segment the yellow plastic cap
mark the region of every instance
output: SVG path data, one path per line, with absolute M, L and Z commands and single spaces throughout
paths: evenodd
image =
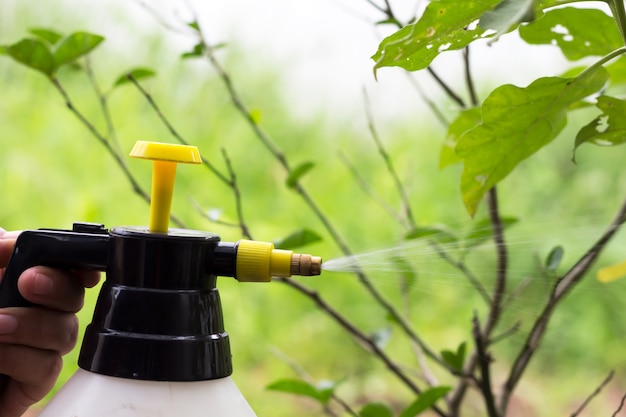
M 235 278 L 241 282 L 267 282 L 271 281 L 272 276 L 283 277 L 287 277 L 291 276 L 291 262 L 293 251 L 274 249 L 273 243 L 245 240 L 240 240 L 237 247 L 236 269 Z
M 156 233 L 167 233 L 168 229 L 171 206 L 177 163 L 183 163 L 200 164 L 202 161 L 197 147 L 193 146 L 181 145 L 142 141 L 137 141 L 130 154 L 131 157 L 152 160 L 153 164 L 152 190 L 150 212 L 149 231 Z
M 146 159 L 156 161 L 166 161 L 180 163 L 200 164 L 202 161 L 197 147 L 193 146 L 144 141 L 137 141 L 131 151 L 130 156 L 135 158 Z

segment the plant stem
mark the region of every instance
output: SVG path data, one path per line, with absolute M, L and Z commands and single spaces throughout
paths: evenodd
M 619 210 L 616 216 L 605 232 L 587 252 L 573 265 L 571 269 L 554 284 L 551 294 L 543 310 L 537 319 L 514 363 L 502 390 L 500 403 L 501 413 L 505 414 L 512 393 L 539 346 L 548 324 L 557 305 L 582 279 L 626 219 L 626 199 Z
M 491 362 L 490 356 L 487 350 L 487 341 L 481 331 L 477 313 L 475 313 L 473 319 L 473 335 L 476 346 L 477 357 L 481 372 L 480 388 L 483 396 L 489 417 L 499 417 L 496 408 L 493 393 L 491 381 L 490 360 Z
M 75 107 L 68 94 L 60 82 L 55 76 L 49 79 L 63 98 L 67 107 L 102 145 L 103 145 L 121 169 L 131 185 L 134 192 L 140 196 L 145 201 L 150 204 L 150 195 L 145 191 L 141 187 L 128 168 L 124 160 L 115 150 L 108 139 L 99 132 L 91 122 Z M 179 227 L 184 228 L 184 223 L 171 212 L 170 217 L 171 221 Z
M 388 172 L 392 178 L 396 189 L 401 199 L 407 221 L 410 227 L 416 228 L 416 223 L 414 219 L 409 198 L 405 188 L 397 173 L 392 160 L 384 147 L 376 129 L 368 97 L 366 91 L 364 91 L 364 96 L 365 110 L 368 128 L 379 153 L 385 163 Z
M 345 330 L 356 340 L 367 348 L 377 357 L 381 359 L 390 372 L 398 378 L 416 395 L 420 395 L 422 391 L 402 370 L 399 365 L 394 362 L 376 343 L 372 338 L 367 336 L 351 323 L 340 313 L 331 306 L 323 299 L 319 295 L 316 291 L 312 290 L 289 278 L 276 278 L 273 280 L 285 283 L 305 295 L 314 302 L 322 310 L 331 316 Z M 433 405 L 433 409 L 440 417 L 446 417 L 446 414 L 440 409 Z
M 577 410 L 573 413 L 572 413 L 570 417 L 576 417 L 580 415 L 586 407 L 591 401 L 593 399 L 607 386 L 614 376 L 615 372 L 611 370 L 608 375 L 596 389 L 588 396 Z
M 261 127 L 243 102 L 233 83 L 229 74 L 222 66 L 215 56 L 213 48 L 207 43 L 202 33 L 199 32 L 200 41 L 204 46 L 205 55 L 222 80 L 235 107 L 249 124 L 255 135 L 289 175 L 292 171 L 290 166 L 285 156 L 274 143 L 269 136 Z M 445 368 L 451 368 L 431 349 L 426 344 L 415 332 L 409 323 L 398 311 L 373 285 L 365 273 L 360 269 L 355 272 L 360 282 L 380 306 L 398 323 L 405 334 L 422 348 L 426 355 Z M 325 228 L 344 255 L 349 256 L 353 255 L 348 245 L 325 214 L 300 182 L 296 181 L 293 188 L 305 202 Z
M 470 56 L 470 47 L 469 45 L 465 47 L 463 52 L 464 62 L 464 67 L 465 79 L 469 94 L 472 107 L 476 107 L 480 104 L 476 94 L 473 78 L 471 73 Z
M 626 41 L 626 12 L 624 4 L 624 0 L 608 0 L 608 2 L 621 35 L 625 43 Z
M 130 72 L 127 77 L 131 82 L 135 86 L 148 102 L 159 118 L 176 140 L 183 145 L 190 145 L 175 128 L 165 116 L 158 105 L 156 103 L 151 94 L 147 92 L 134 76 Z M 230 185 L 230 180 L 213 165 L 206 157 L 202 156 L 202 163 L 219 179 L 226 185 Z

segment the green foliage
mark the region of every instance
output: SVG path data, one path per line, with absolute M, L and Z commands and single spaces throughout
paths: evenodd
M 430 238 L 440 243 L 451 243 L 456 241 L 458 239 L 448 229 L 442 226 L 423 226 L 419 227 L 416 227 L 409 231 L 404 237 L 406 240 L 410 240 L 426 238 Z
M 295 188 L 297 185 L 299 180 L 315 166 L 315 162 L 308 161 L 299 165 L 291 171 L 286 180 L 286 185 L 290 188 Z
M 375 403 L 369 403 L 364 406 L 359 412 L 358 417 L 393 417 L 393 411 L 386 404 L 377 402 Z
M 568 107 L 572 104 L 600 90 L 608 80 L 608 74 L 603 67 L 595 67 L 573 79 L 554 77 L 539 78 L 524 89 L 509 84 L 496 88 L 485 100 L 482 106 L 482 120 L 480 124 L 466 132 L 460 137 L 456 147 L 457 154 L 464 162 L 461 185 L 464 202 L 469 213 L 473 216 L 476 212 L 478 204 L 486 192 L 504 178 L 521 162 L 535 153 L 553 140 L 566 124 Z
M 422 413 L 427 410 L 431 407 L 440 399 L 446 394 L 450 391 L 450 387 L 441 386 L 430 388 L 425 391 L 408 407 L 400 413 L 399 417 L 413 417 Z
M 626 120 L 624 116 L 626 113 L 626 101 L 614 97 L 602 95 L 598 97 L 596 106 L 603 112 L 580 130 L 575 139 L 575 149 L 584 143 L 591 143 L 602 146 L 612 146 L 622 144 L 626 142 Z
M 545 263 L 545 267 L 548 272 L 556 272 L 561 263 L 562 259 L 563 259 L 564 251 L 563 247 L 559 245 L 553 248 L 549 253 L 546 259 Z
M 54 60 L 54 56 L 47 46 L 41 41 L 34 39 L 23 39 L 15 44 L 5 47 L 7 54 L 15 60 L 27 66 L 48 76 L 51 76 L 56 69 L 56 65 Z
M 79 58 L 88 54 L 104 40 L 104 37 L 84 32 L 76 32 L 60 40 L 62 37 L 57 32 L 45 29 L 34 29 L 30 32 L 37 36 L 37 39 L 26 38 L 21 40 L 14 44 L 4 47 L 5 53 L 15 60 L 51 78 L 52 78 L 56 71 L 63 66 L 73 63 Z M 48 44 L 53 46 L 58 43 L 59 44 L 54 50 Z
M 307 397 L 315 400 L 323 406 L 326 405 L 332 396 L 336 387 L 334 384 L 323 383 L 316 386 L 299 379 L 283 379 L 276 381 L 266 387 L 267 389 Z
M 485 12 L 479 19 L 479 26 L 485 29 L 490 29 L 496 31 L 496 39 L 518 25 L 519 23 L 532 21 L 535 18 L 534 7 L 535 0 L 503 0 L 492 10 Z
M 547 45 L 556 44 L 568 60 L 577 60 L 589 56 L 603 56 L 622 46 L 623 42 L 614 20 L 599 9 L 582 9 L 567 7 L 546 12 L 544 16 L 529 24 L 519 27 L 519 33 L 523 40 L 530 44 L 542 44 Z
M 472 229 L 464 239 L 464 244 L 465 248 L 475 247 L 484 243 L 493 237 L 493 230 L 490 219 L 486 218 L 474 222 Z M 501 223 L 504 230 L 518 223 L 519 219 L 515 217 L 505 216 L 501 216 Z
M 374 71 L 380 68 L 395 66 L 403 68 L 409 71 L 414 71 L 426 68 L 439 54 L 445 51 L 462 49 L 470 43 L 483 35 L 484 29 L 477 27 L 467 28 L 486 12 L 492 9 L 498 4 L 500 0 L 482 0 L 478 1 L 456 0 L 439 0 L 430 2 L 421 18 L 415 23 L 406 26 L 397 32 L 389 36 L 382 41 L 377 52 L 371 57 L 375 62 Z
M 474 107 L 460 111 L 456 118 L 449 124 L 447 134 L 442 146 L 439 165 L 442 169 L 450 165 L 461 162 L 461 160 L 457 155 L 455 149 L 458 140 L 464 133 L 481 123 L 481 107 Z
M 39 28 L 34 28 L 29 30 L 29 34 L 30 33 L 47 42 L 51 45 L 55 45 L 63 36 L 59 33 L 55 31 L 49 29 Z
M 281 249 L 294 249 L 298 248 L 314 243 L 321 241 L 322 237 L 317 233 L 309 229 L 304 228 L 295 231 L 284 238 L 274 241 L 275 247 Z
M 463 368 L 465 361 L 467 345 L 465 341 L 458 346 L 456 351 L 446 350 L 442 350 L 441 355 L 445 362 L 455 370 L 461 372 Z
M 148 68 L 136 68 L 126 72 L 118 77 L 113 84 L 113 88 L 131 82 L 129 77 L 131 77 L 138 81 L 156 76 L 156 72 L 152 69 Z

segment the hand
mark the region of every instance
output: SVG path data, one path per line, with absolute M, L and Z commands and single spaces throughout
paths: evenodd
M 85 288 L 93 287 L 98 283 L 100 275 L 98 271 L 69 271 L 37 266 L 23 272 L 18 281 L 18 289 L 25 299 L 38 305 L 37 307 L 13 307 L 0 309 L 0 374 L 8 375 L 11 379 L 0 396 L 0 417 L 19 417 L 32 405 L 43 398 L 53 388 L 62 367 L 61 356 L 67 353 L 75 346 L 78 332 L 78 321 L 75 313 L 81 309 L 83 305 Z M 19 232 L 7 232 L 0 228 L 0 279 L 8 262 Z

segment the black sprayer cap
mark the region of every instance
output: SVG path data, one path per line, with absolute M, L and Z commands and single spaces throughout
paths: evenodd
M 196 231 L 172 229 L 166 234 L 149 233 L 145 228 L 122 227 L 113 229 L 110 234 L 107 278 L 100 293 L 92 322 L 87 328 L 79 357 L 79 367 L 103 375 L 144 380 L 167 381 L 192 381 L 223 378 L 233 373 L 228 335 L 224 328 L 221 306 L 216 284 L 216 275 L 207 271 L 207 265 L 213 265 L 219 241 L 218 235 Z

